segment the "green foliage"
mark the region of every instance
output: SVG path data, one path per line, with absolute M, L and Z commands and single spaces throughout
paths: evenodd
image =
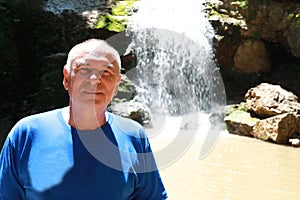
M 105 28 L 107 23 L 107 19 L 106 15 L 102 15 L 104 16 L 101 16 L 99 20 L 96 22 L 95 27 L 96 28 Z
M 227 105 L 225 109 L 225 115 L 227 116 L 235 112 L 249 112 L 249 111 L 246 107 L 244 103 L 240 103 L 240 104 Z
M 247 9 L 248 7 L 248 1 L 247 0 L 243 0 L 241 1 L 237 1 L 231 2 L 231 5 L 235 5 L 242 9 Z
M 121 76 L 123 77 L 122 78 L 118 89 L 118 93 L 117 96 L 114 97 L 112 101 L 111 101 L 109 106 L 112 106 L 118 103 L 126 102 L 127 101 L 132 100 L 134 94 L 136 89 L 135 85 L 131 82 L 125 74 Z
M 120 32 L 124 31 L 126 29 L 126 25 L 127 21 L 126 19 L 120 19 L 116 17 L 109 14 L 104 14 L 106 15 L 101 16 L 99 20 L 96 23 L 95 28 L 104 28 L 110 30 L 108 31 Z
M 124 31 L 126 28 L 128 21 L 125 16 L 131 16 L 135 9 L 133 4 L 137 1 L 135 0 L 125 0 L 123 1 L 115 1 L 111 8 L 110 12 L 101 16 L 95 25 L 95 28 L 102 28 L 110 30 L 108 31 L 120 32 Z
M 289 14 L 287 18 L 291 20 L 292 20 L 292 25 L 291 23 L 292 28 L 293 28 L 297 29 L 300 25 L 300 13 L 293 13 Z
M 134 9 L 134 5 L 136 1 L 137 0 L 127 0 L 123 1 L 119 1 L 116 5 L 111 8 L 111 14 L 117 16 L 126 16 L 131 15 L 134 11 L 135 7 Z
M 127 75 L 123 75 L 122 77 L 118 91 L 120 92 L 124 92 L 131 93 L 133 92 L 135 86 L 134 85 L 126 76 Z

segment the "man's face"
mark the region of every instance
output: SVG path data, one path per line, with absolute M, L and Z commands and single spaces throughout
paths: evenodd
M 95 109 L 99 107 L 106 107 L 117 92 L 121 77 L 119 73 L 119 69 L 116 61 L 111 63 L 107 60 L 102 60 L 86 59 L 83 61 L 77 61 L 75 60 L 70 72 L 64 71 L 64 87 L 68 90 L 73 106 L 80 107 L 85 107 L 94 108 L 91 106 L 95 106 Z

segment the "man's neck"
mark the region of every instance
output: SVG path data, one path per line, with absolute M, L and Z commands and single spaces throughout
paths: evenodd
M 93 130 L 98 128 L 102 126 L 106 123 L 106 118 L 105 109 L 94 110 L 86 109 L 76 109 L 70 106 L 63 109 L 63 116 L 67 123 L 73 127 L 80 130 Z

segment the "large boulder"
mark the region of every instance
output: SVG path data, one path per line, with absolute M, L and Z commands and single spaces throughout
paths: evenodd
M 240 72 L 245 73 L 253 73 L 268 72 L 271 68 L 270 59 L 264 43 L 260 40 L 247 40 L 241 44 L 238 48 L 237 51 L 234 56 L 234 65 L 236 69 Z
M 295 135 L 298 131 L 299 118 L 294 114 L 292 113 L 284 113 L 286 114 L 282 114 L 262 120 L 258 121 L 254 127 L 253 129 L 253 133 L 254 137 L 263 140 L 269 140 L 279 144 L 287 144 L 289 143 L 289 139 Z
M 261 117 L 268 117 L 273 116 L 284 113 L 299 113 L 300 109 L 300 105 L 298 102 L 298 97 L 291 92 L 284 89 L 278 85 L 272 85 L 267 83 L 263 83 L 253 88 L 249 89 L 245 95 L 246 105 L 248 109 L 256 114 Z

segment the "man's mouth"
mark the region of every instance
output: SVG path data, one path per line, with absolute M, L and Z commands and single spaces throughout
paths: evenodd
M 103 92 L 97 91 L 83 91 L 83 93 L 87 94 L 98 95 L 96 94 L 100 94 Z

